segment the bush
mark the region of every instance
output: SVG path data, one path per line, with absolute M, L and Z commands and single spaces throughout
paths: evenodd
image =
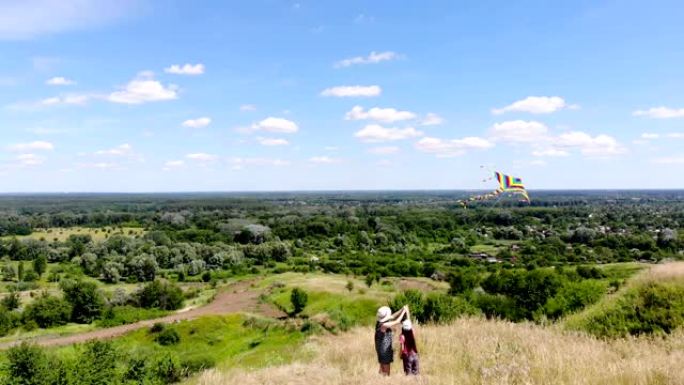
M 420 322 L 428 322 L 424 312 L 425 298 L 421 291 L 413 289 L 409 289 L 395 296 L 388 305 L 394 312 L 400 309 L 405 305 L 409 305 L 411 316 Z
M 157 335 L 154 340 L 161 345 L 164 346 L 174 345 L 180 343 L 180 335 L 175 329 L 171 328 L 166 328 Z
M 8 334 L 10 330 L 17 326 L 19 319 L 18 320 L 19 315 L 18 313 L 8 310 L 0 306 L 0 337 Z
M 48 380 L 51 376 L 48 360 L 41 348 L 24 342 L 21 345 L 10 348 L 7 352 L 6 356 L 8 362 L 6 368 L 8 376 L 8 385 L 38 385 L 49 384 Z
M 182 370 L 180 362 L 177 356 L 169 352 L 166 352 L 156 357 L 153 361 L 152 365 L 154 376 L 165 384 L 170 384 L 179 381 L 182 377 Z
M 201 277 L 203 282 L 207 283 L 208 282 L 211 280 L 211 272 L 209 271 L 205 271 L 202 275 Z
M 183 305 L 184 300 L 182 290 L 176 285 L 167 281 L 156 280 L 143 286 L 134 296 L 140 306 L 144 308 L 158 308 L 164 310 L 175 310 L 180 309 Z
M 600 300 L 606 291 L 606 287 L 604 283 L 598 281 L 588 280 L 577 282 L 569 282 L 564 285 L 555 296 L 549 299 L 544 307 L 544 312 L 547 317 L 554 319 L 559 318 L 564 315 L 581 309 Z
M 168 312 L 157 309 L 143 309 L 128 305 L 126 306 L 115 306 L 106 308 L 102 315 L 102 317 L 97 323 L 98 326 L 105 327 L 110 327 L 134 323 L 142 320 L 156 318 L 163 316 Z
M 293 314 L 296 315 L 300 313 L 306 307 L 308 300 L 308 296 L 306 292 L 298 288 L 294 288 L 291 293 L 290 300 L 293 307 Z
M 76 281 L 62 281 L 61 286 L 64 293 L 64 297 L 72 306 L 71 321 L 78 323 L 90 323 L 101 316 L 105 304 L 104 299 L 96 284 L 92 282 Z
M 684 325 L 684 287 L 676 284 L 651 282 L 633 289 L 620 298 L 613 304 L 589 316 L 584 320 L 583 329 L 597 336 L 608 337 L 648 334 L 667 334 Z
M 427 322 L 442 323 L 450 322 L 460 316 L 467 315 L 471 315 L 480 314 L 479 310 L 462 297 L 453 297 L 445 294 L 437 293 L 430 293 L 427 297 L 424 308 L 423 316 Z
M 19 292 L 15 289 L 10 289 L 10 292 L 4 297 L 0 301 L 0 306 L 7 310 L 13 310 L 19 308 L 21 303 L 20 296 Z
M 150 329 L 150 333 L 159 333 L 165 330 L 166 326 L 165 324 L 160 322 L 155 322 Z
M 479 275 L 476 271 L 468 269 L 459 269 L 449 275 L 449 281 L 450 287 L 449 294 L 456 295 L 470 292 L 479 285 Z
M 67 301 L 50 295 L 45 292 L 32 303 L 27 306 L 23 313 L 24 322 L 28 324 L 31 321 L 35 322 L 40 328 L 45 328 L 67 324 L 71 316 L 71 306 Z
M 215 361 L 212 357 L 207 355 L 208 356 L 202 356 L 187 358 L 181 360 L 180 365 L 182 369 L 182 375 L 186 377 L 198 372 L 215 367 Z
M 83 352 L 78 356 L 78 363 L 75 367 L 76 377 L 80 383 L 84 384 L 101 385 L 115 384 L 119 383 L 117 369 L 118 355 L 111 341 L 92 341 L 85 343 Z

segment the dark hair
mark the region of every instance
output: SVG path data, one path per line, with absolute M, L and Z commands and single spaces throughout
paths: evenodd
M 416 353 L 418 353 L 417 345 L 415 339 L 414 335 L 413 330 L 403 330 L 402 328 L 402 336 L 403 334 L 405 340 L 404 341 L 406 347 L 408 351 L 412 351 Z

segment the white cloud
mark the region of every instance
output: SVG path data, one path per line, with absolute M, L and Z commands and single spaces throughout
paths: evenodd
M 613 137 L 603 134 L 592 137 L 592 136 L 584 132 L 578 131 L 573 131 L 560 134 L 554 141 L 554 146 L 562 148 L 578 148 L 583 155 L 601 157 L 616 155 L 626 152 L 626 149 Z
M 165 72 L 170 74 L 185 75 L 200 75 L 205 72 L 205 68 L 203 64 L 199 63 L 197 64 L 189 64 L 179 65 L 175 64 L 168 67 L 164 69 Z
M 382 108 L 374 107 L 365 112 L 363 107 L 356 105 L 350 111 L 346 113 L 345 118 L 347 120 L 373 120 L 385 123 L 390 123 L 398 121 L 415 119 L 416 115 L 415 113 L 408 111 L 402 111 L 391 108 Z
M 676 132 L 672 133 L 668 133 L 666 136 L 669 138 L 678 139 L 683 139 L 684 137 L 684 132 Z
M 185 166 L 185 161 L 181 160 L 172 160 L 165 162 L 164 166 L 167 168 L 179 168 Z
M 573 109 L 578 107 L 573 105 L 568 105 L 563 98 L 556 96 L 551 97 L 541 96 L 530 96 L 524 99 L 519 100 L 505 107 L 498 109 L 492 109 L 492 114 L 499 115 L 508 112 L 525 112 L 535 114 L 548 114 L 565 108 L 569 108 Z
M 669 165 L 678 164 L 684 164 L 684 154 L 679 156 L 663 157 L 652 159 L 651 162 L 657 164 L 665 164 Z
M 177 87 L 174 85 L 168 85 L 166 86 L 153 78 L 153 74 L 148 72 L 142 72 L 134 79 L 124 86 L 122 90 L 113 92 L 106 98 L 113 103 L 134 104 L 140 104 L 148 102 L 163 101 L 177 99 Z
M 650 140 L 653 139 L 658 139 L 660 138 L 660 134 L 654 133 L 642 133 L 641 138 L 644 139 Z
M 440 125 L 444 123 L 444 119 L 440 116 L 434 113 L 428 113 L 423 119 L 421 122 L 421 125 L 426 126 Z
M 269 117 L 257 123 L 255 123 L 246 131 L 263 131 L 275 133 L 296 133 L 299 129 L 298 125 L 294 122 L 283 118 Z
M 684 108 L 676 109 L 662 106 L 660 107 L 654 107 L 647 110 L 637 110 L 633 112 L 633 116 L 643 116 L 658 119 L 680 118 L 684 116 Z
M 324 150 L 329 151 L 338 151 L 339 149 L 339 147 L 335 146 L 326 146 L 325 145 Z
M 0 40 L 7 39 L 25 39 L 48 34 L 72 30 L 78 30 L 109 23 L 120 18 L 134 10 L 137 6 L 136 1 L 126 0 L 117 1 L 105 0 L 26 0 L 22 1 L 0 1 Z
M 376 85 L 368 86 L 361 86 L 357 85 L 355 86 L 340 86 L 328 88 L 321 92 L 321 96 L 344 97 L 373 97 L 378 96 L 382 93 L 381 87 Z
M 188 159 L 196 161 L 204 162 L 208 162 L 213 161 L 218 159 L 218 156 L 212 154 L 204 153 L 191 153 L 184 156 Z
M 256 110 L 256 106 L 252 104 L 244 104 L 239 107 L 240 111 L 254 111 Z
M 329 164 L 338 163 L 342 160 L 338 158 L 333 158 L 326 156 L 315 156 L 308 159 L 308 162 L 316 164 Z
M 531 155 L 538 157 L 559 157 L 568 156 L 569 154 L 567 151 L 555 148 L 547 148 L 549 149 L 537 150 L 533 151 Z
M 132 151 L 132 147 L 131 145 L 126 143 L 127 144 L 122 144 L 113 148 L 109 149 L 96 151 L 95 154 L 96 155 L 117 156 L 121 156 L 130 155 Z
M 238 170 L 243 168 L 247 166 L 267 166 L 280 167 L 289 166 L 290 162 L 286 160 L 279 159 L 265 158 L 241 158 L 237 157 L 230 160 L 230 163 L 233 164 L 233 169 Z
M 419 137 L 424 134 L 412 127 L 402 128 L 404 129 L 396 128 L 386 128 L 376 124 L 370 124 L 355 133 L 354 136 L 359 139 L 365 142 L 381 142 L 402 140 L 412 138 Z
M 52 78 L 47 80 L 46 83 L 47 85 L 60 86 L 64 86 L 75 85 L 76 83 L 75 81 L 68 79 L 64 77 L 54 77 Z
M 542 123 L 535 121 L 529 121 L 515 120 L 495 124 L 490 130 L 490 137 L 494 140 L 513 143 L 530 143 L 542 141 L 548 139 L 548 128 Z
M 20 165 L 25 166 L 30 166 L 39 165 L 43 163 L 44 162 L 44 158 L 30 153 L 25 153 L 27 154 L 22 154 L 17 156 L 16 159 L 19 163 Z
M 276 138 L 258 137 L 257 140 L 261 145 L 268 146 L 280 146 L 289 145 L 289 141 L 285 139 L 280 138 Z
M 373 51 L 367 57 L 360 56 L 344 59 L 336 63 L 335 64 L 335 68 L 347 67 L 358 64 L 374 64 L 379 63 L 383 61 L 388 61 L 398 59 L 399 55 L 392 51 L 378 52 Z
M 51 142 L 43 141 L 32 141 L 34 142 L 23 143 L 19 143 L 8 146 L 9 151 L 16 151 L 20 152 L 24 151 L 49 150 L 53 150 L 54 146 Z
M 368 152 L 372 154 L 379 155 L 386 155 L 395 154 L 399 152 L 400 148 L 396 146 L 377 146 L 379 147 L 375 147 L 368 149 Z
M 93 96 L 87 95 L 81 95 L 75 94 L 73 95 L 67 95 L 52 97 L 41 100 L 39 104 L 44 106 L 65 105 L 82 105 L 88 102 Z
M 465 154 L 469 150 L 482 150 L 490 148 L 494 146 L 494 144 L 486 139 L 477 137 L 467 137 L 460 139 L 447 140 L 430 137 L 425 137 L 418 141 L 415 146 L 417 150 L 428 153 L 434 154 L 439 157 L 451 157 Z
M 212 120 L 208 117 L 202 117 L 195 119 L 191 119 L 185 120 L 182 124 L 182 126 L 192 128 L 200 128 L 208 126 L 211 122 Z

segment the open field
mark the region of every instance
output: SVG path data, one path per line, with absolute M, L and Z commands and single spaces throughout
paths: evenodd
M 17 236 L 18 239 L 29 239 L 44 240 L 50 242 L 54 241 L 63 242 L 67 240 L 72 235 L 90 235 L 94 241 L 102 241 L 114 234 L 119 234 L 133 237 L 142 235 L 146 232 L 143 228 L 135 227 L 103 227 L 99 228 L 81 227 L 71 227 L 67 228 L 35 229 L 31 234 L 27 235 Z M 4 239 L 11 238 L 6 236 Z

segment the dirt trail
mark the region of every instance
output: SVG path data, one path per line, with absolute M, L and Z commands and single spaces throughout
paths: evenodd
M 5 349 L 25 341 L 31 342 L 41 346 L 56 346 L 80 343 L 94 339 L 108 339 L 120 336 L 132 331 L 151 326 L 156 323 L 171 323 L 184 320 L 188 320 L 208 315 L 217 315 L 240 312 L 250 312 L 276 318 L 286 315 L 269 304 L 264 304 L 259 302 L 260 291 L 250 290 L 254 280 L 240 282 L 225 288 L 221 288 L 212 302 L 204 306 L 183 311 L 159 318 L 140 321 L 135 323 L 81 333 L 65 336 L 46 335 L 33 338 L 29 338 L 0 344 L 0 350 Z

